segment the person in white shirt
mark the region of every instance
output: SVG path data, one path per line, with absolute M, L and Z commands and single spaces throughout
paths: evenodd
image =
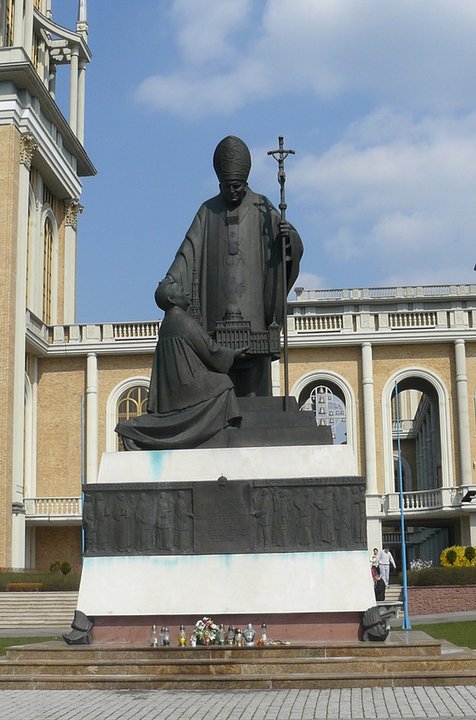
M 378 555 L 378 564 L 381 576 L 387 588 L 389 584 L 390 566 L 391 565 L 396 569 L 396 565 L 393 557 L 391 553 L 388 549 L 383 548 Z

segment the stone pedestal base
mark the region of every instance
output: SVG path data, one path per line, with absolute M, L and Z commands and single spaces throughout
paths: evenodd
M 261 615 L 257 614 L 246 615 L 241 614 L 213 616 L 213 620 L 218 623 L 223 623 L 227 629 L 229 625 L 243 628 L 251 621 L 256 631 L 256 640 L 260 637 L 261 624 L 266 622 L 268 639 L 290 643 L 355 641 L 360 639 L 360 627 L 361 613 L 282 613 Z M 159 630 L 164 624 L 169 628 L 171 645 L 178 646 L 178 632 L 181 624 L 185 625 L 187 636 L 187 645 L 190 645 L 190 636 L 198 617 L 189 615 L 152 615 L 139 617 L 122 616 L 110 617 L 99 616 L 95 618 L 92 639 L 94 643 L 128 643 L 142 645 L 148 645 L 150 641 L 151 627 L 155 624 Z
M 169 626 L 173 635 L 180 624 L 186 624 L 189 633 L 203 616 L 212 617 L 215 622 L 242 627 L 251 621 L 258 629 L 263 622 L 270 626 L 270 636 L 282 641 L 303 642 L 314 640 L 357 640 L 362 613 L 376 604 L 365 539 L 365 479 L 355 476 L 355 460 L 350 448 L 343 446 L 278 446 L 119 453 L 104 454 L 97 485 L 85 487 L 85 553 L 77 608 L 94 620 L 93 641 L 147 642 L 152 624 Z

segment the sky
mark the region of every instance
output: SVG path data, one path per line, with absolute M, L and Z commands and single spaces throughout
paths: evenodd
M 85 147 L 98 172 L 94 178 L 84 178 L 83 211 L 78 223 L 78 322 L 150 321 L 162 316 L 154 302 L 154 289 L 166 273 L 200 204 L 218 192 L 211 159 L 217 143 L 228 134 L 240 136 L 253 154 L 249 186 L 278 205 L 277 163 L 266 151 L 276 148 L 280 134 L 295 153 L 286 160 L 287 217 L 301 234 L 305 249 L 297 285 L 308 289 L 475 283 L 476 191 L 476 1 L 470 0 L 170 0 L 88 0 L 89 44 L 94 56 L 87 70 Z M 53 0 L 53 20 L 74 28 L 78 0 Z

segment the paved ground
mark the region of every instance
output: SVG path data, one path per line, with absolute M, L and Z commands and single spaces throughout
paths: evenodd
M 459 686 L 451 688 L 441 687 L 387 688 L 328 690 L 236 691 L 221 692 L 147 691 L 5 691 L 0 692 L 0 720 L 218 720 L 290 720 L 388 718 L 471 718 L 476 719 L 476 687 Z
M 20 691 L 0 690 L 0 720 L 325 720 L 348 720 L 410 718 L 428 718 L 432 719 L 467 718 L 476 720 L 476 686 L 458 686 L 454 687 L 416 687 L 327 690 L 237 691 L 122 691 L 48 691 L 42 690 Z M 412 625 L 423 623 L 462 620 L 476 620 L 476 612 L 410 618 Z M 45 631 L 0 631 L 0 635 L 8 637 L 57 634 L 50 629 Z M 401 625 L 401 619 L 391 621 L 395 632 Z

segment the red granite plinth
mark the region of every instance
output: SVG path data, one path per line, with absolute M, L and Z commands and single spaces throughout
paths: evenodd
M 360 639 L 362 613 L 357 612 L 339 613 L 310 613 L 288 614 L 246 615 L 242 614 L 213 616 L 213 620 L 218 624 L 223 623 L 227 629 L 229 625 L 243 628 L 251 621 L 259 638 L 261 623 L 266 623 L 268 639 L 297 643 L 321 641 L 355 641 Z M 92 635 L 92 643 L 126 643 L 142 645 L 149 643 L 151 626 L 155 624 L 159 628 L 166 625 L 170 631 L 171 644 L 176 646 L 179 627 L 184 624 L 188 638 L 200 616 L 158 615 L 156 616 L 117 616 L 113 617 L 99 616 L 93 618 L 94 624 Z

